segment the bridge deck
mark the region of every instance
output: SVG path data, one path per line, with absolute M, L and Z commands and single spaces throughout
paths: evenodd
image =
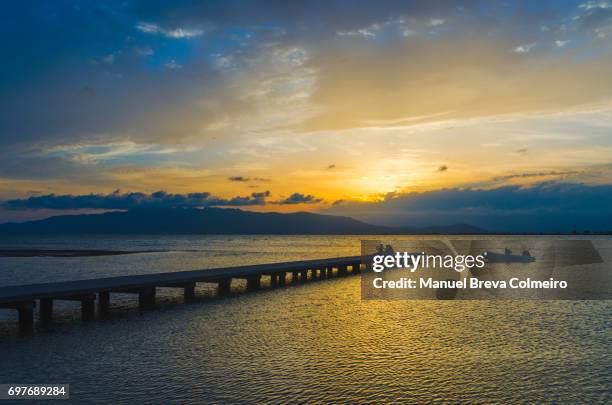
M 130 292 L 140 294 L 140 303 L 142 307 L 150 306 L 155 301 L 155 287 L 172 287 L 185 288 L 185 298 L 193 298 L 195 282 L 218 283 L 220 292 L 225 293 L 229 291 L 231 279 L 247 279 L 247 289 L 251 291 L 259 288 L 261 276 L 271 276 L 271 286 L 284 285 L 286 273 L 293 273 L 292 281 L 296 281 L 297 274 L 302 282 L 308 280 L 308 271 L 311 270 L 311 279 L 316 279 L 316 271 L 320 270 L 320 278 L 327 278 L 333 275 L 331 269 L 336 268 L 342 273 L 346 273 L 349 266 L 353 268 L 352 272 L 359 272 L 361 256 L 345 257 L 230 267 L 174 272 L 132 275 L 71 281 L 0 287 L 0 308 L 18 309 L 20 316 L 20 328 L 30 330 L 33 322 L 32 309 L 39 299 L 41 306 L 41 320 L 51 320 L 52 300 L 76 300 L 82 302 L 83 318 L 91 319 L 93 315 L 93 302 L 98 296 L 100 312 L 108 312 L 109 292 Z

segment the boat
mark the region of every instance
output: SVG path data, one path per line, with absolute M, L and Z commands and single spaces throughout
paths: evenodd
M 537 259 L 532 256 L 528 250 L 524 250 L 521 255 L 513 254 L 511 250 L 506 248 L 503 253 L 498 253 L 490 251 L 485 251 L 483 254 L 486 262 L 495 263 L 501 262 L 502 263 L 528 263 L 533 262 Z

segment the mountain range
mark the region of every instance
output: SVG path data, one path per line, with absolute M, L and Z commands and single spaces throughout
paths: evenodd
M 101 214 L 69 215 L 56 216 L 44 219 L 20 223 L 10 223 L 0 224 L 0 233 L 5 234 L 182 234 L 362 234 L 474 234 L 488 233 L 484 230 L 465 224 L 419 228 L 406 226 L 391 227 L 369 224 L 349 217 L 326 215 L 305 212 L 289 213 L 264 213 L 222 208 L 160 208 L 158 209 L 138 209 L 123 211 L 106 212 Z

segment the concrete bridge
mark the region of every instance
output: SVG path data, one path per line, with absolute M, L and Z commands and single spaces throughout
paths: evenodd
M 155 306 L 156 287 L 183 288 L 185 302 L 194 300 L 196 283 L 216 283 L 218 295 L 227 295 L 231 292 L 232 279 L 245 279 L 247 284 L 247 291 L 255 291 L 261 288 L 262 278 L 269 278 L 270 288 L 287 285 L 287 281 L 293 284 L 359 273 L 361 268 L 361 256 L 300 261 L 198 270 L 137 275 L 14 286 L 0 287 L 0 308 L 18 310 L 20 334 L 30 334 L 34 328 L 34 311 L 38 304 L 40 322 L 44 324 L 51 322 L 53 313 L 53 303 L 58 300 L 79 301 L 81 305 L 82 319 L 88 321 L 96 318 L 96 302 L 99 316 L 108 316 L 110 312 L 110 299 L 112 293 L 132 293 L 138 295 L 140 309 L 149 309 Z

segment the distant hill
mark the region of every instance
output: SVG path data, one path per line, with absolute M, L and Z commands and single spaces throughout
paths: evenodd
M 379 226 L 365 223 L 349 217 L 316 214 L 304 212 L 292 213 L 263 213 L 221 208 L 189 209 L 176 208 L 172 209 L 140 209 L 121 212 L 109 212 L 101 214 L 73 215 L 56 216 L 45 219 L 21 223 L 10 223 L 0 224 L 0 234 L 81 234 L 85 233 L 96 234 L 337 234 L 422 234 L 451 233 L 456 234 L 487 233 L 481 229 L 464 224 L 423 228 Z

